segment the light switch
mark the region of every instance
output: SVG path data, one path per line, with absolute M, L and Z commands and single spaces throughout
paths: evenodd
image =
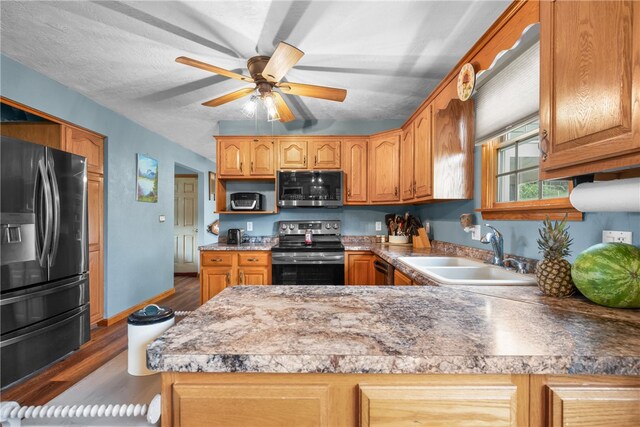
M 247 225 L 246 227 L 247 231 L 253 231 L 253 223 L 249 221 L 248 223 L 247 221 Z
M 382 226 L 381 221 L 376 221 L 375 224 L 375 231 L 380 231 L 382 230 Z
M 160 215 L 159 218 L 159 222 L 162 223 L 166 221 L 166 219 L 165 215 Z
M 472 240 L 477 240 L 477 241 L 481 240 L 481 225 L 474 225 L 472 228 L 471 232 L 471 236 Z

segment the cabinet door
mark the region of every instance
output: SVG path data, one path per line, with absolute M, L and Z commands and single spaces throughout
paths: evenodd
M 346 285 L 374 285 L 374 269 L 373 264 L 374 256 L 370 253 L 345 253 L 346 261 L 345 263 L 347 271 L 346 275 Z
M 431 426 L 518 426 L 516 385 L 493 386 L 489 385 L 468 384 L 470 385 L 432 386 L 386 386 L 364 385 L 360 386 L 360 426 L 412 426 L 416 425 Z
M 397 286 L 410 286 L 413 284 L 411 279 L 402 273 L 397 270 L 394 270 L 394 285 Z
M 268 176 L 273 177 L 275 174 L 275 157 L 274 140 L 268 139 L 255 139 L 251 142 L 250 159 L 250 175 L 255 176 Z
M 403 201 L 412 200 L 414 197 L 415 185 L 414 176 L 414 125 L 412 121 L 402 132 L 400 168 L 401 180 L 401 197 Z
M 310 152 L 313 157 L 309 159 L 313 161 L 313 169 L 339 169 L 341 166 L 341 142 L 337 140 L 331 140 L 315 139 L 311 141 L 311 148 Z
M 394 133 L 375 137 L 370 139 L 369 156 L 370 161 L 369 188 L 370 201 L 375 202 L 394 202 L 400 200 L 399 186 L 400 174 L 399 170 L 400 166 L 399 160 L 400 156 L 400 137 L 399 133 Z
M 636 427 L 640 421 L 640 387 L 611 387 L 590 385 L 592 386 L 551 386 L 548 390 L 548 417 L 549 425 L 553 427 L 572 426 L 601 426 Z
M 69 127 L 67 127 L 65 141 L 65 151 L 80 155 L 86 157 L 87 161 L 87 171 L 92 173 L 103 174 L 103 161 L 104 157 L 103 150 L 103 137 L 89 132 Z
M 445 107 L 434 113 L 433 173 L 434 181 L 433 196 L 437 199 L 471 199 L 473 195 L 473 154 L 474 142 L 473 138 L 474 128 L 473 116 L 474 112 L 474 100 L 462 101 L 454 99 L 449 101 Z
M 201 269 L 201 304 L 207 301 L 235 282 L 232 276 L 233 269 L 230 267 L 209 267 Z
M 414 178 L 414 198 L 424 198 L 431 195 L 432 191 L 432 162 L 431 145 L 432 133 L 431 106 L 427 106 L 414 121 L 414 166 L 413 170 Z
M 238 271 L 238 281 L 240 285 L 271 285 L 271 273 L 269 267 L 240 267 Z
M 557 1 L 553 2 L 540 2 L 541 28 L 541 67 L 540 84 L 541 88 L 540 111 L 541 150 L 548 154 L 541 156 L 540 166 L 546 178 L 600 171 L 607 167 L 615 167 L 617 163 L 606 163 L 613 157 L 640 151 L 640 3 L 632 1 Z M 554 170 L 566 168 L 566 173 Z
M 367 197 L 368 170 L 367 153 L 367 139 L 357 139 L 355 140 L 348 140 L 344 141 L 344 177 L 346 189 L 346 203 L 367 203 Z
M 279 140 L 279 169 L 307 169 L 308 165 L 308 141 L 304 140 L 283 140 Z
M 245 158 L 245 154 L 248 149 L 248 145 L 247 141 L 232 139 L 234 140 L 221 140 L 218 144 L 218 152 L 217 156 L 218 160 L 218 169 L 220 177 L 237 176 L 244 176 L 246 171 Z
M 103 296 L 104 292 L 103 287 L 103 262 L 102 251 L 89 252 L 89 286 L 90 308 L 90 322 L 92 325 L 103 319 L 104 315 L 104 300 Z

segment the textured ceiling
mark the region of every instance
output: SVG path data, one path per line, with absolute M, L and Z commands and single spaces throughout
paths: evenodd
M 285 76 L 288 81 L 345 88 L 349 92 L 344 103 L 288 96 L 287 101 L 298 118 L 348 120 L 405 119 L 505 9 L 510 1 L 222 1 L 57 1 L 43 2 L 2 0 L 1 5 L 1 49 L 3 54 L 63 84 L 146 127 L 211 159 L 215 153 L 211 135 L 216 134 L 219 120 L 242 120 L 242 99 L 217 108 L 202 107 L 199 103 L 247 86 L 243 83 L 173 62 L 175 58 L 182 55 L 246 74 L 246 59 L 257 54 L 270 55 L 279 41 L 284 40 L 305 52 L 305 57 Z

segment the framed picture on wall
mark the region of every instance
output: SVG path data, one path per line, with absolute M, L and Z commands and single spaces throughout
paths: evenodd
M 215 200 L 215 196 L 216 178 L 216 173 L 213 172 L 209 172 L 209 200 Z
M 137 164 L 136 183 L 137 187 L 136 196 L 136 200 L 142 202 L 157 203 L 158 199 L 158 161 L 144 154 L 137 154 Z

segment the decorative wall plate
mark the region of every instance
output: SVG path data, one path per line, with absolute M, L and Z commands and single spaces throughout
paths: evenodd
M 467 63 L 462 66 L 459 74 L 457 84 L 457 90 L 458 96 L 460 100 L 465 101 L 470 98 L 474 88 L 475 84 L 475 72 L 472 63 Z
M 219 220 L 216 220 L 207 226 L 207 232 L 212 233 L 210 234 L 218 235 L 219 233 Z

